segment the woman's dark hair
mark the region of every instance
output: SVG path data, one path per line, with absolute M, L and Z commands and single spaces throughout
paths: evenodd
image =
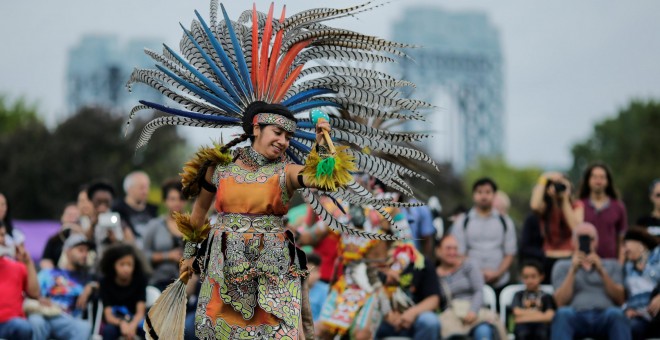
M 599 168 L 603 169 L 605 171 L 608 183 L 606 189 L 605 187 L 605 192 L 608 197 L 612 199 L 617 199 L 618 195 L 615 190 L 612 175 L 610 170 L 608 166 L 601 162 L 597 162 L 590 165 L 584 172 L 580 186 L 579 194 L 579 198 L 582 199 L 588 198 L 590 196 L 591 190 L 589 186 L 589 180 L 594 169 Z
M 271 113 L 281 115 L 291 120 L 296 121 L 296 119 L 293 114 L 286 106 L 279 104 L 271 104 L 261 101 L 255 101 L 250 104 L 245 110 L 242 120 L 242 126 L 245 134 L 252 136 L 253 132 L 253 119 L 256 114 L 263 113 Z
M 550 231 L 550 220 L 553 213 L 554 209 L 558 209 L 562 214 L 562 218 L 560 218 L 560 223 L 559 228 L 561 233 L 561 237 L 564 238 L 570 237 L 572 234 L 572 230 L 568 224 L 563 216 L 563 212 L 561 211 L 561 207 L 556 207 L 553 200 L 547 193 L 549 187 L 555 184 L 555 183 L 551 181 L 547 181 L 544 191 L 543 200 L 545 204 L 545 209 L 539 220 L 541 224 L 543 237 L 547 239 L 549 243 L 552 242 L 552 237 Z
M 474 182 L 473 186 L 472 187 L 472 192 L 474 193 L 477 188 L 486 185 L 490 185 L 493 190 L 493 192 L 497 192 L 498 188 L 495 182 L 490 178 L 486 177 L 487 178 L 481 178 Z
M 133 246 L 125 244 L 118 244 L 120 245 L 115 245 L 108 248 L 104 252 L 100 262 L 100 268 L 101 272 L 105 278 L 112 279 L 116 277 L 115 264 L 118 260 L 126 256 L 132 256 L 135 264 L 132 277 L 132 281 L 141 280 L 145 278 L 144 268 L 140 258 L 137 253 L 137 251 Z
M 13 226 L 11 214 L 11 208 L 10 204 L 9 199 L 6 194 L 0 192 L 0 195 L 4 197 L 6 202 L 6 213 L 4 217 L 0 222 L 2 222 L 3 223 L 5 228 L 8 235 L 13 235 Z
M 166 180 L 163 184 L 161 188 L 162 192 L 162 200 L 165 201 L 170 191 L 175 190 L 183 197 L 183 186 L 179 178 L 173 178 Z

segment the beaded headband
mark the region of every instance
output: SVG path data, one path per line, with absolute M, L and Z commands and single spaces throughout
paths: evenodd
M 255 115 L 253 119 L 253 125 L 257 124 L 270 125 L 275 125 L 290 133 L 294 133 L 296 129 L 296 122 L 284 116 L 279 114 L 269 113 L 260 113 Z

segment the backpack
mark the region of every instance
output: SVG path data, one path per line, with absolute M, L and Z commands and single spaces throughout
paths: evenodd
M 503 229 L 504 234 L 506 234 L 508 228 L 505 220 L 503 216 L 504 215 L 499 214 L 498 216 L 501 222 Z M 463 222 L 463 227 L 464 233 L 465 233 L 467 226 L 469 222 L 469 215 L 466 214 L 465 217 L 464 224 Z

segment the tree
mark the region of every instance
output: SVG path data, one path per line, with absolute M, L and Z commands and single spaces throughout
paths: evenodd
M 530 212 L 529 203 L 531 192 L 538 178 L 542 172 L 542 168 L 532 167 L 517 168 L 507 163 L 503 158 L 497 157 L 493 158 L 482 158 L 473 166 L 465 171 L 463 183 L 466 192 L 471 193 L 473 183 L 478 179 L 484 177 L 489 177 L 497 183 L 499 190 L 507 193 L 511 201 L 511 207 L 509 213 L 510 217 L 516 222 L 516 225 L 520 225 L 526 215 Z
M 591 163 L 597 161 L 602 161 L 609 165 L 613 172 L 614 182 L 627 206 L 630 221 L 634 222 L 638 216 L 650 211 L 651 207 L 648 197 L 648 186 L 653 179 L 660 177 L 660 111 L 660 103 L 653 100 L 646 101 L 634 100 L 626 107 L 620 110 L 617 116 L 603 121 L 595 126 L 592 134 L 587 140 L 573 146 L 572 151 L 574 160 L 570 175 L 575 180 L 579 180 L 585 168 Z
M 115 116 L 104 110 L 96 108 L 85 108 L 57 126 L 51 133 L 39 122 L 28 124 L 0 137 L 0 147 L 3 151 L 3 156 L 0 160 L 0 190 L 6 193 L 12 204 L 12 213 L 17 218 L 31 219 L 42 218 L 58 218 L 65 203 L 75 200 L 79 186 L 102 178 L 115 186 L 118 195 L 122 194 L 120 189 L 123 178 L 130 171 L 140 169 L 147 172 L 156 186 L 166 178 L 175 177 L 183 165 L 186 148 L 185 140 L 179 136 L 174 127 L 161 128 L 153 137 L 147 148 L 136 152 L 135 147 L 142 127 L 146 121 L 134 121 L 136 126 L 125 139 L 123 132 L 126 118 Z
M 36 123 L 39 121 L 37 114 L 36 105 L 28 105 L 24 99 L 19 99 L 10 104 L 5 96 L 0 96 L 0 134 L 8 133 L 22 127 Z

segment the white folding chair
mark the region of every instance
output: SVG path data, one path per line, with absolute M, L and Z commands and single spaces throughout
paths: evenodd
M 100 330 L 102 321 L 103 312 L 104 306 L 103 308 L 103 304 L 99 299 L 96 313 L 95 318 L 92 335 L 92 340 L 102 340 L 102 338 Z
M 161 291 L 157 288 L 153 286 L 147 286 L 146 289 L 146 301 L 145 303 L 147 308 L 150 308 L 154 304 L 161 294 Z
M 501 321 L 503 325 L 506 325 L 507 314 L 506 312 L 508 307 L 512 304 L 514 295 L 519 291 L 524 290 L 525 286 L 524 284 L 512 284 L 507 286 L 500 292 L 499 301 L 499 306 L 500 310 L 499 312 Z
M 500 317 L 502 324 L 507 328 L 507 308 L 513 303 L 513 298 L 517 292 L 521 291 L 525 289 L 525 284 L 512 284 L 505 287 L 500 293 L 499 299 Z M 554 290 L 552 285 L 541 285 L 540 289 L 548 294 L 553 295 Z
M 491 310 L 492 312 L 497 313 L 496 304 L 496 302 L 497 304 L 495 291 L 490 286 L 486 285 L 484 285 L 482 290 L 483 298 L 483 303 L 488 306 Z

